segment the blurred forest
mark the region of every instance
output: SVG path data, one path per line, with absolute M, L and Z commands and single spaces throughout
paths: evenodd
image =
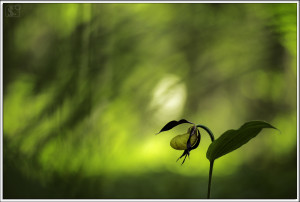
M 3 16 L 3 195 L 5 199 L 206 199 L 209 165 L 205 155 L 211 140 L 203 130 L 200 146 L 191 155 L 182 166 L 176 160 L 183 152 L 171 149 L 169 142 L 174 135 L 186 133 L 187 127 L 183 124 L 170 131 L 155 135 L 167 122 L 184 118 L 192 122 L 205 125 L 212 130 L 216 138 L 229 129 L 237 129 L 248 120 L 265 120 L 278 128 L 280 132 L 266 129 L 256 138 L 238 150 L 217 160 L 214 167 L 211 197 L 215 199 L 297 199 L 297 3 L 291 3 L 164 3 L 154 4 L 146 3 L 66 4 L 50 3 L 19 3 L 17 9 L 19 16 Z M 9 7 L 17 4 L 4 4 L 4 8 Z

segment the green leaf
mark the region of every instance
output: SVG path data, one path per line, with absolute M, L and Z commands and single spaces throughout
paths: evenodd
M 211 143 L 207 151 L 206 158 L 211 161 L 211 162 L 220 157 L 233 151 L 237 149 L 248 142 L 250 140 L 258 135 L 260 131 L 264 128 L 270 128 L 277 129 L 268 123 L 261 121 L 250 121 L 241 126 L 238 130 L 228 130 L 217 139 Z
M 185 123 L 187 123 L 192 124 L 192 123 L 184 119 L 180 119 L 182 120 L 176 121 L 174 120 L 166 124 L 156 135 L 164 131 L 170 130 L 171 129 L 178 125 Z

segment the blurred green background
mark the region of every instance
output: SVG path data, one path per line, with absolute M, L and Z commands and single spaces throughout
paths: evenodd
M 176 160 L 183 152 L 171 149 L 169 142 L 174 135 L 185 133 L 188 126 L 183 124 L 170 131 L 154 136 L 169 121 L 184 118 L 192 122 L 205 125 L 211 129 L 217 138 L 228 129 L 237 129 L 248 120 L 266 120 L 282 132 L 268 129 L 240 149 L 217 160 L 214 167 L 211 197 L 218 199 L 234 198 L 263 199 L 284 198 L 289 199 L 297 197 L 297 46 L 297 3 L 273 3 L 157 4 L 140 3 L 122 4 L 57 4 L 17 3 L 18 17 L 4 15 L 3 22 L 3 162 L 4 199 L 28 198 L 130 199 L 206 199 L 209 163 L 205 156 L 210 140 L 203 130 L 200 146 L 191 155 L 182 166 Z M 17 4 L 3 4 L 5 8 Z

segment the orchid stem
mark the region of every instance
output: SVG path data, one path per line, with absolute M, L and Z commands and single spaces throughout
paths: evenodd
M 213 167 L 214 161 L 211 161 L 210 163 L 209 178 L 208 186 L 207 199 L 210 199 L 210 195 L 211 185 L 211 181 L 212 177 Z
M 199 127 L 203 129 L 208 133 L 210 137 L 212 142 L 214 141 L 214 136 L 210 129 L 203 125 L 197 125 L 197 127 Z
M 210 161 L 210 165 L 209 176 L 208 186 L 207 199 L 211 199 L 210 198 L 211 185 L 212 177 L 213 167 L 214 161 Z M 212 142 L 215 140 L 214 136 L 210 129 L 203 125 L 197 125 L 197 127 L 199 127 L 203 129 L 208 133 L 210 137 Z

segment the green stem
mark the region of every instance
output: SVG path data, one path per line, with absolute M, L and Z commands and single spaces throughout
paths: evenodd
M 203 125 L 197 125 L 197 127 L 199 127 L 203 129 L 208 133 L 210 137 L 212 142 L 214 141 L 214 136 L 210 129 Z
M 210 199 L 211 183 L 212 177 L 213 167 L 214 161 L 211 161 L 210 164 L 209 176 L 208 189 L 207 198 Z M 203 129 L 208 133 L 210 137 L 212 142 L 215 140 L 214 137 L 214 136 L 210 129 L 203 125 L 197 125 L 197 127 L 199 127 Z
M 208 188 L 207 199 L 210 199 L 210 195 L 211 185 L 211 181 L 212 177 L 213 167 L 214 161 L 211 161 L 210 164 L 209 177 Z

